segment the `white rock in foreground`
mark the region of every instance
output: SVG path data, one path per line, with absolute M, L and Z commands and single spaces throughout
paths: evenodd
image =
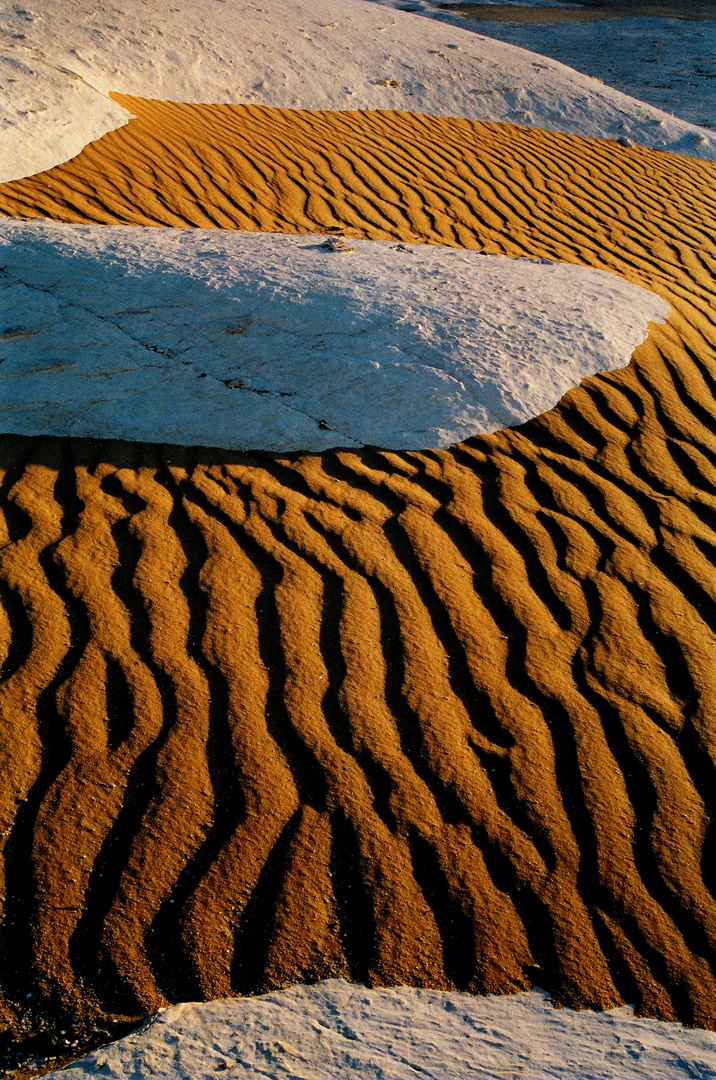
M 368 444 L 398 449 L 443 448 L 470 436 L 518 424 L 548 409 L 587 375 L 627 365 L 635 346 L 646 338 L 649 320 L 663 320 L 669 305 L 653 294 L 605 271 L 424 245 L 349 240 L 350 251 L 331 251 L 327 238 L 203 230 L 68 225 L 6 220 L 0 226 L 0 432 L 70 435 L 276 451 L 311 450 Z
M 619 139 L 707 159 L 716 160 L 716 133 L 678 119 L 543 56 L 455 27 L 360 0 L 273 0 L 265 5 L 245 0 L 34 0 L 18 5 L 3 3 L 0 37 L 0 182 L 44 170 L 77 154 L 89 142 L 127 122 L 129 114 L 106 96 L 111 91 L 188 102 L 249 102 L 272 106 L 341 110 L 387 108 L 518 124 L 595 137 Z
M 323 1080 L 366 1080 L 370 1078 L 464 1080 L 505 1078 L 579 1080 L 670 1080 L 716 1076 L 716 1034 L 675 1024 L 636 1018 L 627 1006 L 605 1013 L 555 1009 L 540 990 L 508 997 L 477 997 L 462 993 L 406 988 L 370 990 L 335 979 L 311 987 L 299 986 L 253 999 L 228 999 L 205 1004 L 179 1004 L 155 1015 L 141 1030 L 91 1054 L 62 1071 L 48 1074 L 54 1080 L 77 1080 L 97 1076 L 130 1080 L 158 1077 L 168 1080 L 202 1080 L 209 1077 L 284 1078 Z

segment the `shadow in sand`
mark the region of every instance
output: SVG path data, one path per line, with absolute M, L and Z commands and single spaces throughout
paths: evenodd
M 633 3 L 622 0 L 584 0 L 579 4 L 556 5 L 549 7 L 539 7 L 526 4 L 486 3 L 444 3 L 436 5 L 443 10 L 448 10 L 469 19 L 538 25 L 548 25 L 575 22 L 590 22 L 602 20 L 641 17 L 690 19 L 695 20 L 716 20 L 716 4 L 711 0 L 637 0 Z

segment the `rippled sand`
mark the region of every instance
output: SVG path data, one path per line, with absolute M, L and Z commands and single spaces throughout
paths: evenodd
M 138 117 L 55 170 L 0 187 L 2 213 L 64 220 L 319 232 L 447 244 L 608 268 L 668 299 L 673 313 L 636 352 L 629 368 L 583 382 L 550 412 L 523 426 L 431 453 L 337 452 L 283 456 L 10 436 L 0 438 L 4 534 L 0 557 L 4 660 L 0 698 L 6 719 L 0 816 L 6 840 L 2 1016 L 19 1037 L 43 1016 L 66 1018 L 75 1033 L 141 1016 L 170 1000 L 212 998 L 336 976 L 367 982 L 506 992 L 539 986 L 569 1005 L 602 1007 L 633 1001 L 644 1015 L 714 1027 L 716 923 L 713 816 L 716 787 L 716 478 L 715 165 L 662 153 L 517 127 L 389 112 L 331 114 L 239 106 L 188 106 L 120 98 Z

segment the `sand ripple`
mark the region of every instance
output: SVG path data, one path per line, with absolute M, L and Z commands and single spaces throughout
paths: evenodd
M 658 153 L 512 127 L 385 113 L 337 115 L 131 103 L 140 118 L 55 171 L 0 188 L 4 212 L 77 220 L 208 225 L 396 237 L 559 259 L 613 270 L 663 295 L 675 309 L 622 371 L 590 379 L 537 421 L 443 451 L 249 455 L 134 444 L 3 437 L 0 497 L 6 532 L 0 556 L 4 657 L 0 698 L 7 721 L 0 808 L 6 895 L 1 954 L 4 1014 L 17 1031 L 29 1007 L 80 1026 L 144 1014 L 168 1000 L 211 998 L 337 975 L 359 981 L 505 992 L 537 985 L 574 1006 L 635 1002 L 644 1014 L 715 1026 L 716 884 L 711 853 L 716 785 L 716 392 L 714 301 L 714 166 Z

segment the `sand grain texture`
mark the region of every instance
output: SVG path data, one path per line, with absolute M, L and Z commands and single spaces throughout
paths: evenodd
M 85 1025 L 142 1015 L 169 1001 L 213 998 L 337 975 L 367 982 L 506 993 L 538 985 L 566 1004 L 603 1007 L 629 1001 L 649 1016 L 715 1027 L 716 935 L 713 814 L 716 789 L 716 397 L 714 298 L 715 166 L 660 153 L 513 127 L 386 113 L 322 114 L 240 107 L 181 106 L 131 101 L 136 120 L 56 170 L 0 187 L 4 213 L 80 220 L 250 228 L 408 239 L 582 263 L 614 271 L 665 296 L 674 310 L 622 371 L 590 379 L 537 421 L 442 451 L 397 454 L 374 450 L 284 456 L 4 436 L 0 496 L 7 534 L 0 556 L 4 628 L 2 825 L 5 886 L 1 984 L 7 1017 L 20 1034 L 22 1014 Z

